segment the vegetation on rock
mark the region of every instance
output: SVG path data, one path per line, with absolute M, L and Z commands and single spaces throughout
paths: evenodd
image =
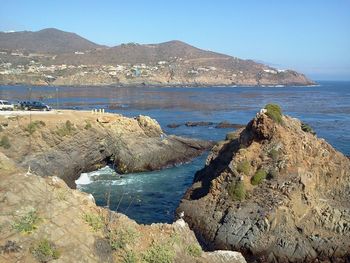
M 125 254 L 123 256 L 122 260 L 124 260 L 121 262 L 126 263 L 134 263 L 138 262 L 138 259 L 136 253 L 131 250 L 125 251 Z
M 83 216 L 83 218 L 88 225 L 91 226 L 94 231 L 96 231 L 101 230 L 104 226 L 104 220 L 102 216 L 93 214 L 94 213 L 84 213 Z
M 138 236 L 136 230 L 130 227 L 129 227 L 125 229 L 116 229 L 109 232 L 108 236 L 109 242 L 113 250 L 124 249 L 128 244 L 132 244 Z
M 11 146 L 10 141 L 8 137 L 9 136 L 3 135 L 1 138 L 0 142 L 0 146 L 6 149 L 9 149 Z
M 306 123 L 302 122 L 301 125 L 301 129 L 305 132 L 311 133 L 311 134 L 315 135 L 316 133 L 311 127 L 311 126 Z
M 60 135 L 58 136 L 63 137 L 69 135 L 74 131 L 76 130 L 76 129 L 73 124 L 70 120 L 67 120 L 64 125 L 63 125 L 56 131 L 57 135 Z
M 261 169 L 259 169 L 254 175 L 251 180 L 251 184 L 253 185 L 257 185 L 261 183 L 264 179 L 266 179 L 267 174 L 265 170 Z
M 36 211 L 37 210 L 32 210 L 18 220 L 12 224 L 12 227 L 18 231 L 18 232 L 29 233 L 30 233 L 36 229 L 38 224 L 41 220 Z
M 282 122 L 282 111 L 279 105 L 275 104 L 268 104 L 265 106 L 266 112 L 267 110 L 266 115 L 268 116 L 277 123 L 281 124 Z
M 230 183 L 228 188 L 228 192 L 233 201 L 240 201 L 244 200 L 246 196 L 246 192 L 243 180 L 238 182 L 234 182 Z
M 249 175 L 251 169 L 251 165 L 249 161 L 245 160 L 246 161 L 242 161 L 237 164 L 237 171 L 240 173 L 244 173 L 245 175 Z
M 48 262 L 52 260 L 58 259 L 60 257 L 60 253 L 55 247 L 53 243 L 45 239 L 42 239 L 37 245 L 31 249 L 31 252 L 36 259 L 40 262 Z
M 197 244 L 191 244 L 187 246 L 186 249 L 187 254 L 193 257 L 200 257 L 202 253 L 202 248 Z
M 142 254 L 142 257 L 145 262 L 150 263 L 172 263 L 174 259 L 175 255 L 175 251 L 174 251 L 173 247 L 168 244 L 153 244 L 146 252 Z
M 269 153 L 270 154 L 268 154 L 271 159 L 276 162 L 277 161 L 279 157 L 279 153 L 276 149 L 272 149 Z
M 38 120 L 33 122 L 32 122 L 28 124 L 29 125 L 25 128 L 25 132 L 26 130 L 30 135 L 34 133 L 38 128 L 43 127 L 46 125 L 44 121 Z

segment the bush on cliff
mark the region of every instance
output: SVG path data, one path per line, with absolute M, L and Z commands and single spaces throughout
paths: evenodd
M 267 110 L 266 115 L 268 116 L 277 123 L 281 124 L 282 122 L 282 111 L 279 105 L 275 104 L 268 104 L 265 106 L 266 112 Z
M 123 249 L 129 244 L 133 244 L 138 236 L 136 229 L 129 227 L 128 227 L 124 229 L 115 229 L 108 233 L 108 237 L 110 245 L 113 250 Z
M 272 149 L 268 154 L 271 159 L 276 162 L 277 161 L 279 157 L 279 153 L 276 149 Z
M 29 134 L 33 134 L 37 129 L 38 128 L 40 128 L 46 126 L 45 122 L 40 120 L 39 122 L 38 120 L 33 122 L 32 122 L 28 124 L 28 125 L 25 129 Z
M 26 233 L 30 233 L 34 231 L 37 227 L 38 224 L 41 220 L 38 215 L 36 211 L 37 210 L 32 210 L 12 224 L 13 229 L 17 230 L 19 232 Z
M 45 239 L 42 239 L 37 245 L 31 249 L 31 252 L 36 259 L 40 262 L 48 262 L 52 260 L 58 259 L 60 256 L 60 252 L 55 248 L 54 244 Z
M 191 244 L 186 247 L 186 253 L 191 256 L 194 257 L 200 257 L 202 253 L 202 247 L 197 244 Z
M 3 137 L 2 135 L 0 142 L 0 146 L 6 149 L 9 149 L 11 146 L 10 141 L 8 137 L 9 136 L 4 135 Z
M 153 244 L 146 252 L 142 254 L 142 258 L 144 262 L 151 263 L 171 263 L 174 261 L 175 255 L 176 255 L 173 247 L 169 244 Z
M 302 121 L 301 125 L 301 129 L 305 132 L 312 133 L 310 134 L 316 135 L 316 132 L 311 128 L 312 127 L 307 124 L 308 123 L 303 123 Z
M 259 169 L 252 178 L 251 180 L 251 184 L 253 185 L 257 185 L 261 183 L 264 179 L 266 179 L 267 174 L 265 170 L 261 169 Z
M 69 135 L 74 131 L 76 130 L 76 129 L 73 124 L 70 120 L 67 120 L 64 125 L 61 126 L 56 132 L 56 134 L 60 136 L 61 137 L 63 137 Z
M 242 161 L 237 164 L 237 171 L 240 173 L 245 173 L 243 174 L 248 175 L 251 169 L 251 165 L 249 161 L 245 160 L 246 161 Z
M 228 188 L 228 192 L 230 196 L 233 201 L 240 201 L 244 200 L 246 196 L 246 192 L 243 180 L 238 182 L 234 182 L 230 183 Z
M 92 227 L 92 229 L 96 232 L 104 227 L 104 218 L 102 216 L 93 214 L 94 213 L 84 213 L 83 216 L 83 218 L 88 225 Z

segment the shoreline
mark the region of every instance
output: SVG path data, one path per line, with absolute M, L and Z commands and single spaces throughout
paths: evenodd
M 318 87 L 323 86 L 319 83 L 306 85 L 296 84 L 287 84 L 265 85 L 227 85 L 223 84 L 219 85 L 210 85 L 198 84 L 194 85 L 184 84 L 175 84 L 171 85 L 167 84 L 152 84 L 148 85 L 138 84 L 137 85 L 133 84 L 109 84 L 87 85 L 48 85 L 32 84 L 28 83 L 28 84 L 23 83 L 19 84 L 1 84 L 0 82 L 0 86 L 5 87 L 12 87 L 10 86 L 19 87 L 23 86 L 40 87 L 59 87 L 66 88 L 64 87 L 79 88 L 85 88 L 92 87 L 97 88 L 101 87 L 108 88 L 140 88 L 144 87 L 151 88 L 280 88 L 293 87 L 297 88 L 302 87 Z

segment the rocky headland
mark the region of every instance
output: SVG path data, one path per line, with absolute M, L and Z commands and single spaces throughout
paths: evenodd
M 122 174 L 135 172 L 156 170 L 189 161 L 202 153 L 213 144 L 208 142 L 164 134 L 157 121 L 143 115 L 133 118 L 128 118 L 114 114 L 94 114 L 90 112 L 74 111 L 54 111 L 46 114 L 36 114 L 20 116 L 0 116 L 0 139 L 5 141 L 6 145 L 1 150 L 7 157 L 11 159 L 19 166 L 30 170 L 36 174 L 40 175 L 61 177 L 71 188 L 75 186 L 74 181 L 78 178 L 80 173 L 95 170 L 103 165 L 110 164 L 114 166 L 118 173 Z
M 0 152 L 0 262 L 8 263 L 21 262 L 31 263 L 38 262 L 125 262 L 143 262 L 147 263 L 162 262 L 176 262 L 223 263 L 227 262 L 240 263 L 247 262 L 239 252 L 225 251 L 203 252 L 194 234 L 182 219 L 170 224 L 139 225 L 124 215 L 96 206 L 92 196 L 69 188 L 64 181 L 55 176 L 38 176 L 22 170 L 10 159 Z
M 128 262 L 163 263 L 178 262 L 223 263 L 227 262 L 242 263 L 246 262 L 241 253 L 230 251 L 204 252 L 193 233 L 182 219 L 170 224 L 140 225 L 122 214 L 95 205 L 93 196 L 68 187 L 74 187 L 74 181 L 81 172 L 97 168 L 107 162 L 115 163 L 118 171 L 123 173 L 157 169 L 189 160 L 201 153 L 211 145 L 207 142 L 165 135 L 156 121 L 146 116 L 131 118 L 110 114 L 94 114 L 90 112 L 59 111 L 47 113 L 33 112 L 33 114 L 1 116 L 0 122 L 0 262 Z
M 186 193 L 177 211 L 184 214 L 184 219 L 207 246 L 212 249 L 220 249 L 239 250 L 249 261 L 264 262 L 350 262 L 350 160 L 322 139 L 317 137 L 310 127 L 296 119 L 282 114 L 281 109 L 276 105 L 267 105 L 245 128 L 227 135 L 227 139 L 214 146 L 203 169 L 197 172 L 192 186 Z

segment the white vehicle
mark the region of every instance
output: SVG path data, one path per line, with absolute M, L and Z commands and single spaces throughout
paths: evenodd
M 14 105 L 5 100 L 0 100 L 0 110 L 12 110 L 10 111 L 14 110 Z

